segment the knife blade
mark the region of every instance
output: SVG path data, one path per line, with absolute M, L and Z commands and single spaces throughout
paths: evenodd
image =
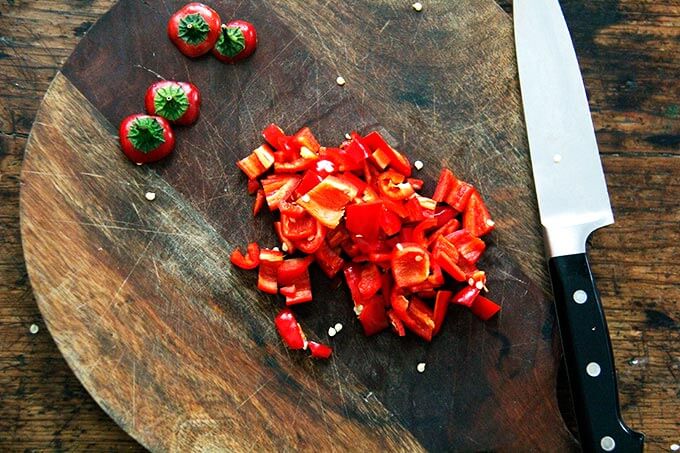
M 644 436 L 630 429 L 623 421 L 620 414 L 613 356 L 604 313 L 586 255 L 586 240 L 593 231 L 614 222 L 586 94 L 577 59 L 568 28 L 557 0 L 515 0 L 513 4 L 515 39 L 519 77 L 533 173 L 541 222 L 543 229 L 557 315 L 582 448 L 586 451 L 642 451 Z

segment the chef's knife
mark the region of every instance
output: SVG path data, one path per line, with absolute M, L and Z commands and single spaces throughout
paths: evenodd
M 574 49 L 558 0 L 515 0 L 513 6 L 515 37 L 520 83 L 534 178 L 541 221 L 543 228 L 557 315 L 582 447 L 587 452 L 601 451 L 642 452 L 644 436 L 630 429 L 621 419 L 612 350 L 603 310 L 585 252 L 587 237 L 595 230 L 614 222 L 585 91 Z

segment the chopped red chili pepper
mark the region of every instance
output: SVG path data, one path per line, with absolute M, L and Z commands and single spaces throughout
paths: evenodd
M 278 332 L 288 347 L 293 350 L 306 349 L 308 344 L 304 334 L 292 311 L 285 307 L 275 318 L 275 325 Z
M 256 197 L 253 206 L 253 216 L 257 216 L 258 214 L 261 210 L 266 200 L 266 197 L 263 189 L 259 189 L 256 194 Z
M 318 343 L 314 341 L 309 341 L 308 346 L 312 357 L 322 359 L 328 359 L 332 354 L 333 349 L 331 347 L 324 344 Z
M 274 226 L 284 253 L 302 253 L 284 260 L 284 254 L 275 250 L 256 249 L 257 244 L 249 244 L 246 257 L 237 248 L 231 258 L 234 265 L 249 269 L 259 266 L 258 287 L 265 292 L 283 294 L 288 305 L 312 301 L 309 266 L 314 261 L 328 277 L 333 278 L 342 269 L 359 321 L 368 336 L 390 327 L 401 337 L 408 330 L 428 341 L 441 330 L 450 303 L 466 306 L 483 319 L 493 316 L 500 307 L 479 295 L 481 289 L 486 289 L 486 274 L 476 266 L 486 247 L 481 237 L 493 229 L 494 224 L 481 197 L 471 185 L 458 179 L 449 169 L 442 170 L 434 195 L 430 198 L 418 193 L 425 184 L 423 180 L 410 177 L 411 169 L 408 159 L 392 147 L 375 131 L 363 137 L 355 133 L 338 147 L 322 147 L 307 127 L 288 137 L 277 125 L 270 125 L 262 133 L 267 144 L 257 148 L 237 164 L 249 176 L 248 191 L 256 194 L 254 213 L 266 202 L 272 211 L 279 211 Z M 310 341 L 313 357 L 327 358 L 332 351 L 328 346 Z M 294 347 L 299 349 L 308 345 L 296 321 L 292 330 L 295 337 Z M 466 284 L 454 296 L 442 272 Z M 429 305 L 422 299 L 433 300 Z
M 473 303 L 471 307 L 471 311 L 479 318 L 484 321 L 488 320 L 501 310 L 501 306 L 488 299 L 483 296 L 479 295 Z
M 234 265 L 242 269 L 250 270 L 254 269 L 258 266 L 260 261 L 259 257 L 260 251 L 258 244 L 254 242 L 248 244 L 247 249 L 247 254 L 248 255 L 244 256 L 238 247 L 233 251 L 231 255 L 230 260 Z

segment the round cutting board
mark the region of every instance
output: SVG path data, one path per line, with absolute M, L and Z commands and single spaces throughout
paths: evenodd
M 21 223 L 25 256 L 34 292 L 50 332 L 78 378 L 109 415 L 143 445 L 154 451 L 263 450 L 537 450 L 566 451 L 576 446 L 560 417 L 555 395 L 555 377 L 559 361 L 545 279 L 516 77 L 510 19 L 490 0 L 434 1 L 418 14 L 402 1 L 348 2 L 262 0 L 214 1 L 212 6 L 225 18 L 239 17 L 257 24 L 261 44 L 251 59 L 231 67 L 210 57 L 189 61 L 172 46 L 165 34 L 165 23 L 181 1 L 121 1 L 89 31 L 48 90 L 30 136 L 22 172 Z M 253 219 L 244 179 L 233 163 L 261 143 L 260 130 L 273 121 L 290 133 L 307 124 L 326 144 L 340 143 L 345 132 L 378 129 L 413 159 L 422 159 L 426 191 L 431 191 L 442 165 L 481 188 L 497 222 L 483 266 L 489 273 L 490 296 L 504 306 L 499 317 L 483 324 L 464 310 L 452 310 L 442 332 L 431 344 L 386 333 L 368 339 L 362 335 L 344 285 L 313 271 L 314 303 L 295 309 L 308 335 L 331 343 L 336 350 L 330 362 L 319 362 L 285 349 L 271 322 L 282 301 L 255 290 L 255 274 L 234 269 L 227 260 L 231 249 L 252 240 L 276 246 L 269 214 Z M 194 127 L 177 130 L 178 145 L 172 157 L 155 165 L 135 166 L 119 150 L 115 128 L 124 116 L 142 110 L 145 88 L 160 77 L 194 82 L 204 95 L 201 117 Z M 345 328 L 330 340 L 327 329 L 339 321 Z M 334 82 L 339 74 L 348 81 L 342 88 Z M 419 362 L 427 363 L 424 374 L 415 369 Z M 146 191 L 156 193 L 155 201 L 145 199 Z

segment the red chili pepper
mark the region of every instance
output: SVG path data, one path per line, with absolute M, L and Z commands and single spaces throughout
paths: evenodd
M 392 258 L 391 267 L 395 282 L 398 287 L 407 287 L 419 284 L 427 280 L 430 270 L 430 263 L 429 254 L 426 249 L 415 243 L 411 244 L 407 243 L 405 244 L 398 244 Z
M 380 201 L 366 203 L 354 204 L 347 206 L 345 216 L 345 223 L 347 230 L 355 234 L 361 235 L 368 239 L 373 239 L 377 238 L 380 226 L 378 220 L 383 212 L 383 203 Z
M 435 262 L 441 266 L 441 268 L 458 281 L 466 281 L 466 273 L 458 267 L 459 255 L 455 246 L 443 236 L 439 236 L 434 244 L 433 253 L 432 255 Z
M 313 261 L 313 257 L 308 256 L 303 258 L 295 258 L 287 259 L 280 263 L 277 270 L 277 281 L 280 286 L 288 286 L 294 284 L 295 281 L 306 273 L 309 266 Z
M 470 197 L 466 208 L 463 214 L 463 228 L 476 237 L 480 237 L 488 233 L 494 229 L 495 224 L 491 218 L 487 208 L 478 192 L 475 190 Z
M 470 264 L 474 264 L 478 261 L 486 246 L 484 242 L 479 238 L 475 237 L 466 230 L 460 230 L 447 234 L 445 237 L 456 247 L 458 251 Z
M 168 121 L 162 117 L 139 114 L 135 114 L 127 117 L 121 122 L 119 129 L 119 139 L 122 151 L 130 160 L 136 163 L 148 163 L 160 160 L 168 155 L 173 151 L 175 143 L 174 133 Z
M 433 317 L 435 327 L 434 328 L 433 335 L 436 335 L 440 330 L 445 318 L 452 295 L 452 291 L 437 291 L 436 295 L 435 302 Z
M 427 341 L 431 341 L 433 333 L 434 323 L 430 315 L 430 321 L 427 321 L 427 311 L 423 310 L 423 308 L 419 306 L 415 311 L 419 317 L 426 321 L 425 325 L 415 317 L 413 312 L 411 309 L 412 301 L 410 301 L 402 294 L 393 291 L 392 300 L 392 306 L 395 316 L 401 320 L 404 326 L 414 333 Z
M 354 186 L 335 176 L 328 176 L 319 184 L 297 200 L 297 203 L 307 210 L 309 213 L 325 226 L 331 229 L 337 227 L 344 214 L 344 207 L 357 195 L 357 191 Z
M 259 181 L 255 179 L 249 179 L 247 185 L 247 189 L 249 194 L 252 195 L 256 193 L 260 188 L 261 187 Z
M 362 298 L 367 299 L 373 297 L 382 287 L 382 280 L 380 272 L 375 264 L 370 263 L 362 267 L 358 284 L 358 289 Z
M 306 349 L 308 344 L 304 334 L 292 311 L 287 308 L 283 308 L 275 318 L 275 325 L 279 334 L 289 348 L 295 350 Z
M 411 168 L 410 163 L 407 158 L 387 144 L 383 138 L 379 133 L 374 131 L 364 137 L 363 141 L 369 148 L 373 152 L 378 149 L 379 149 L 386 154 L 390 162 L 390 166 L 397 171 L 408 177 L 411 175 Z
M 244 256 L 238 247 L 233 251 L 230 257 L 230 261 L 236 266 L 242 269 L 251 270 L 256 268 L 259 264 L 259 256 L 260 250 L 258 244 L 254 242 L 248 244 L 247 249 L 247 254 L 248 255 Z
M 437 220 L 437 227 L 441 227 L 447 223 L 451 220 L 455 218 L 457 212 L 451 208 L 447 206 L 437 206 L 434 213 L 433 217 Z
M 363 328 L 365 335 L 369 336 L 381 332 L 389 326 L 389 320 L 388 320 L 384 304 L 381 297 L 375 296 L 362 302 L 360 311 L 358 318 Z
M 405 330 L 403 322 L 399 318 L 393 310 L 387 310 L 387 314 L 389 321 L 393 328 L 396 334 L 401 337 L 405 336 Z
M 312 167 L 316 161 L 316 159 L 304 158 L 298 158 L 290 162 L 274 162 L 274 169 L 276 173 L 296 173 L 301 172 L 308 169 Z
M 471 307 L 474 301 L 479 295 L 480 289 L 475 286 L 466 286 L 453 296 L 451 303 L 462 305 L 467 307 Z
M 220 28 L 221 20 L 217 12 L 211 8 L 201 3 L 194 2 L 185 5 L 173 14 L 168 22 L 167 31 L 169 38 L 178 49 L 185 55 L 189 57 L 198 57 L 210 51 L 216 43 L 220 35 Z
M 277 124 L 271 124 L 262 131 L 262 135 L 265 141 L 271 145 L 274 149 L 278 149 L 279 143 L 287 137 L 283 131 Z
M 293 240 L 301 240 L 309 237 L 315 235 L 317 226 L 317 222 L 315 219 L 305 212 L 305 215 L 300 217 L 295 217 L 282 213 L 281 215 L 282 231 L 285 236 Z
M 187 82 L 182 82 L 163 80 L 152 84 L 147 90 L 145 97 L 145 105 L 147 113 L 163 117 L 173 124 L 185 126 L 193 124 L 198 118 L 200 110 L 201 100 L 200 92 L 196 86 Z
M 405 204 L 408 214 L 408 220 L 411 222 L 419 222 L 425 219 L 425 211 L 421 205 L 416 197 L 412 197 Z
M 213 55 L 221 61 L 227 63 L 234 63 L 248 57 L 253 54 L 257 46 L 257 35 L 255 27 L 249 22 L 242 20 L 233 20 L 225 24 L 222 24 L 219 30 L 219 34 L 212 50 Z
M 473 303 L 471 307 L 471 311 L 479 318 L 484 321 L 488 320 L 501 310 L 501 306 L 488 299 L 483 296 L 479 295 Z
M 256 197 L 253 206 L 253 216 L 257 216 L 257 215 L 261 210 L 264 205 L 266 199 L 265 194 L 263 189 L 259 189 L 258 191 L 257 189 Z
M 395 214 L 391 211 L 384 207 L 383 208 L 383 212 L 379 215 L 378 220 L 378 224 L 382 230 L 387 236 L 391 236 L 396 234 L 400 232 L 402 225 L 401 219 Z
M 322 245 L 324 241 L 326 234 L 327 230 L 320 222 L 316 221 L 315 226 L 314 233 L 308 237 L 300 240 L 294 241 L 295 246 L 304 253 L 311 254 L 315 253 Z
M 378 177 L 378 189 L 387 198 L 394 201 L 404 200 L 412 196 L 415 192 L 412 186 L 404 180 L 406 179 L 404 175 L 394 170 L 388 170 L 382 173 Z
M 335 248 L 341 245 L 341 243 L 349 239 L 350 236 L 345 228 L 342 225 L 337 228 L 330 231 L 327 235 L 326 239 L 328 244 L 331 248 Z
M 252 152 L 249 156 L 237 162 L 237 166 L 247 175 L 249 179 L 254 180 L 256 179 L 268 170 L 274 163 L 274 156 L 271 150 L 268 146 L 263 144 Z
M 286 252 L 290 254 L 294 253 L 296 249 L 294 243 L 288 238 L 283 235 L 281 222 L 276 221 L 278 222 L 274 222 L 274 228 L 276 233 L 279 240 L 282 244 L 282 249 Z
M 267 203 L 271 211 L 277 210 L 281 201 L 287 201 L 292 195 L 300 181 L 300 177 L 294 176 L 273 175 L 261 180 Z
M 333 278 L 341 270 L 345 263 L 345 262 L 339 254 L 328 245 L 327 241 L 324 241 L 315 253 L 314 256 L 317 263 L 321 269 L 329 278 Z
M 333 349 L 331 347 L 324 344 L 318 343 L 314 341 L 309 341 L 308 346 L 312 357 L 322 359 L 328 359 L 332 354 Z
M 312 301 L 311 283 L 309 273 L 307 269 L 304 269 L 304 272 L 291 282 L 291 284 L 280 288 L 281 294 L 285 296 L 286 305 L 293 305 Z
M 259 260 L 258 288 L 265 293 L 273 294 L 277 294 L 278 290 L 277 277 L 278 279 L 278 268 L 283 261 L 283 254 L 277 251 L 268 249 L 260 249 Z
M 425 235 L 426 231 L 433 228 L 437 226 L 438 222 L 437 218 L 428 218 L 419 223 L 413 230 L 413 241 L 418 244 L 422 246 L 426 246 L 428 241 Z

